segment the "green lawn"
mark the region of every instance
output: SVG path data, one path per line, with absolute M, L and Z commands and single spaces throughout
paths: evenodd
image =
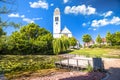
M 110 49 L 96 48 L 91 48 L 93 49 L 89 48 L 84 49 L 76 50 L 75 50 L 69 53 L 72 54 L 83 55 L 87 57 L 103 57 L 116 58 L 120 58 L 120 50 L 116 49 Z

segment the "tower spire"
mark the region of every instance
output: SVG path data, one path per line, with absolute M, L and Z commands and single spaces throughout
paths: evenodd
M 60 32 L 61 28 L 61 23 L 60 10 L 59 8 L 55 8 L 53 18 L 53 37 L 55 38 L 59 38 L 61 36 L 60 34 L 61 30 Z

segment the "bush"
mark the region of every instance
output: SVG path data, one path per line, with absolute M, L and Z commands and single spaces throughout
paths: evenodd
M 102 45 L 101 48 L 105 48 L 116 49 L 120 49 L 120 46 L 112 46 L 106 45 Z
M 0 65 L 0 70 L 2 67 L 2 69 L 5 73 L 20 72 L 24 71 L 22 72 L 27 71 L 34 71 L 44 69 L 48 69 L 55 68 L 54 61 L 56 61 L 56 57 L 52 56 L 54 57 L 50 56 L 51 57 L 45 56 L 37 56 L 39 55 L 35 56 L 29 56 L 31 55 L 27 56 L 15 56 L 9 55 L 11 56 L 1 56 Z M 1 69 L 0 71 L 1 73 Z
M 93 70 L 92 66 L 90 65 L 88 65 L 86 70 L 89 72 L 92 72 Z

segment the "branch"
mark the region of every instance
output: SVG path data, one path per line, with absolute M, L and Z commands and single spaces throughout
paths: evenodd
M 15 0 L 0 0 L 0 2 L 6 3 L 9 4 L 14 4 Z

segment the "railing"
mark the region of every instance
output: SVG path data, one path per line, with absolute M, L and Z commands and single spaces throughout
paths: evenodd
M 91 67 L 92 65 L 92 60 L 84 59 L 76 59 L 72 58 L 69 58 L 55 62 L 55 65 L 61 68 L 64 68 L 65 67 L 69 69 L 72 67 L 72 68 L 76 68 L 78 71 L 80 67 L 81 68 L 87 68 L 89 64 Z
M 56 62 L 55 62 L 55 65 L 61 68 L 67 67 L 66 68 L 70 69 L 72 67 L 73 68 L 75 67 L 76 69 L 79 70 L 79 68 L 88 68 L 88 66 L 91 66 L 93 68 L 93 70 L 100 70 L 100 71 L 103 71 L 104 70 L 104 64 L 101 58 L 86 58 L 86 57 L 81 57 L 77 55 L 70 55 L 70 56 L 68 55 L 67 56 L 64 55 L 64 57 L 66 57 L 65 59 L 62 59 Z M 78 58 L 75 58 L 77 56 Z M 71 57 L 71 56 L 73 56 Z M 79 58 L 79 59 L 78 59 Z

